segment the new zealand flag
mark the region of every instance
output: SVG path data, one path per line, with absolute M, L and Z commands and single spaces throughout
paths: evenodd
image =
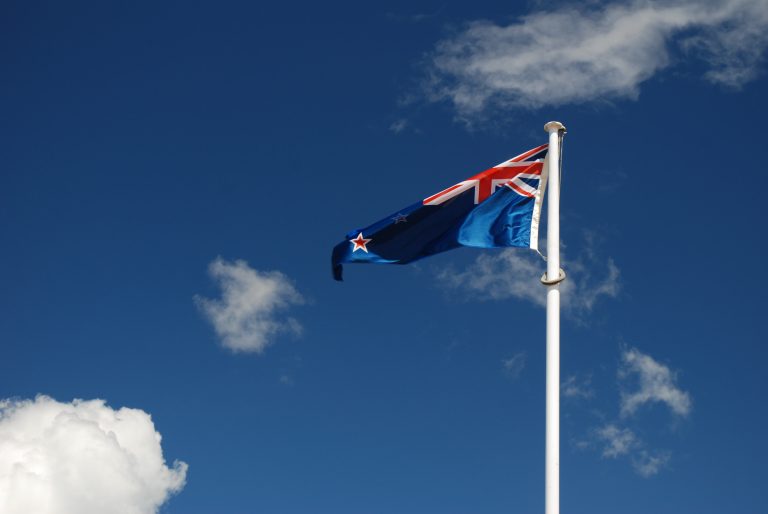
M 542 145 L 519 155 L 393 214 L 367 227 L 349 232 L 344 240 L 333 249 L 332 257 L 333 275 L 336 280 L 342 280 L 342 263 L 378 263 L 405 264 L 431 255 L 462 246 L 485 248 L 506 247 L 524 247 L 537 249 L 540 213 L 546 182 L 545 158 L 548 145 Z

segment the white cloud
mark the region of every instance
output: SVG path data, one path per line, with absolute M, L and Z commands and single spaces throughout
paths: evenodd
M 670 455 L 666 452 L 651 453 L 642 449 L 632 459 L 632 465 L 637 473 L 646 478 L 656 475 L 661 469 L 667 465 L 670 459 Z
M 505 373 L 512 378 L 518 378 L 522 372 L 525 366 L 526 362 L 526 356 L 525 352 L 519 352 L 511 357 L 503 360 L 502 363 Z
M 598 448 L 603 458 L 617 459 L 624 458 L 629 462 L 636 473 L 647 478 L 655 475 L 671 461 L 671 452 L 649 448 L 633 429 L 637 426 L 637 418 L 630 418 L 642 404 L 653 402 L 665 403 L 676 415 L 685 416 L 690 413 L 692 402 L 689 393 L 680 390 L 676 384 L 676 377 L 672 371 L 649 356 L 634 348 L 623 348 L 618 372 L 619 384 L 623 389 L 620 396 L 620 421 L 604 421 L 602 425 L 589 431 L 586 439 L 574 442 L 578 448 Z M 582 389 L 590 392 L 588 379 L 583 382 L 586 386 L 580 386 L 575 376 L 570 376 L 562 383 L 562 390 L 565 397 L 582 395 Z M 626 386 L 631 381 L 632 391 L 627 391 Z
M 515 298 L 533 303 L 542 307 L 546 305 L 546 289 L 540 282 L 540 278 L 546 267 L 545 262 L 535 253 L 521 249 L 512 248 L 480 254 L 473 263 L 460 272 L 450 268 L 438 272 L 440 284 L 448 288 L 461 290 L 469 297 L 481 300 L 499 300 Z M 563 266 L 567 271 L 567 278 L 561 285 L 562 305 L 567 314 L 578 320 L 591 311 L 600 298 L 612 298 L 618 296 L 620 289 L 620 271 L 610 257 L 605 260 L 605 268 L 597 268 L 594 264 L 600 260 L 596 256 L 591 238 L 587 237 L 582 251 L 576 259 L 570 260 L 563 256 Z
M 160 434 L 156 430 L 149 414 L 139 409 L 122 408 L 114 411 L 101 400 L 75 400 L 71 403 L 60 403 L 44 395 L 32 400 L 0 400 L 0 512 L 7 514 L 155 514 L 171 495 L 180 491 L 185 484 L 187 465 L 178 461 L 169 469 L 163 459 Z
M 613 424 L 609 424 L 596 429 L 596 438 L 604 444 L 602 452 L 602 456 L 608 458 L 615 458 L 625 455 L 638 446 L 639 442 L 634 432 L 627 428 L 621 428 Z
M 196 296 L 195 300 L 198 306 L 212 324 L 223 346 L 235 352 L 251 352 L 260 353 L 281 333 L 300 335 L 302 328 L 298 321 L 291 317 L 282 314 L 289 306 L 304 303 L 304 299 L 286 276 L 277 271 L 261 272 L 250 267 L 245 261 L 239 260 L 231 262 L 218 258 L 209 265 L 209 273 L 222 290 L 222 298 L 214 300 Z
M 468 296 L 479 299 L 499 300 L 514 298 L 525 300 L 541 306 L 545 305 L 545 291 L 539 280 L 545 266 L 540 258 L 531 252 L 519 249 L 507 249 L 499 251 L 482 252 L 471 265 L 460 271 L 445 269 L 438 273 L 439 282 L 447 287 L 465 291 Z
M 601 454 L 605 458 L 615 459 L 622 458 L 628 458 L 634 470 L 640 475 L 646 478 L 653 476 L 669 463 L 670 457 L 669 452 L 657 451 L 649 451 L 644 444 L 631 429 L 609 423 L 595 430 L 594 437 L 602 446 Z
M 431 69 L 427 92 L 432 100 L 448 100 L 453 103 L 460 117 L 467 121 L 480 116 L 489 108 L 537 107 L 625 98 L 637 99 L 640 84 L 674 63 L 677 58 L 687 56 L 702 60 L 709 67 L 704 77 L 709 81 L 731 87 L 739 87 L 755 77 L 768 41 L 768 0 L 634 0 L 636 1 L 566 6 L 550 11 L 535 12 L 504 26 L 490 21 L 473 21 L 452 37 L 438 43 L 431 57 Z
M 623 390 L 621 394 L 621 416 L 633 415 L 639 407 L 647 403 L 658 402 L 667 405 L 673 413 L 682 416 L 688 415 L 691 409 L 692 402 L 689 394 L 677 387 L 675 374 L 666 366 L 658 362 L 651 357 L 634 348 L 630 348 L 623 351 L 622 356 L 622 366 L 619 370 L 619 377 L 623 379 L 637 378 L 637 387 L 632 391 Z
M 561 287 L 564 306 L 577 315 L 590 312 L 600 298 L 616 298 L 621 290 L 620 277 L 620 271 L 611 257 L 606 258 L 604 268 L 598 268 L 594 266 L 598 261 L 589 244 L 584 254 L 573 260 L 564 259 L 565 267 L 569 272 L 568 277 Z
M 569 398 L 578 398 L 589 399 L 595 394 L 591 386 L 591 377 L 586 377 L 580 381 L 575 375 L 570 375 L 561 383 L 561 391 L 564 397 Z

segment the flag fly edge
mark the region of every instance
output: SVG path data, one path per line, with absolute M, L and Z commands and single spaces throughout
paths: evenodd
M 538 251 L 540 221 L 541 219 L 541 210 L 546 189 L 548 177 L 548 168 L 549 152 L 548 152 L 544 159 L 539 186 L 536 191 L 535 196 L 531 222 L 530 237 L 530 249 Z

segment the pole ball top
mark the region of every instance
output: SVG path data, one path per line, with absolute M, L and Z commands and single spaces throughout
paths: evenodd
M 557 121 L 551 121 L 547 123 L 546 123 L 544 127 L 544 130 L 551 133 L 556 132 L 560 130 L 565 130 L 565 126 L 561 123 Z

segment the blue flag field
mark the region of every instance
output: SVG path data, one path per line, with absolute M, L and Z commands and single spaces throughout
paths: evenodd
M 406 264 L 422 258 L 462 246 L 484 248 L 509 247 L 525 247 L 537 250 L 541 207 L 547 179 L 545 161 L 548 145 L 541 145 L 510 159 L 423 200 L 398 211 L 367 227 L 350 231 L 342 242 L 335 246 L 332 255 L 333 276 L 337 280 L 342 280 L 343 263 L 355 263 Z

